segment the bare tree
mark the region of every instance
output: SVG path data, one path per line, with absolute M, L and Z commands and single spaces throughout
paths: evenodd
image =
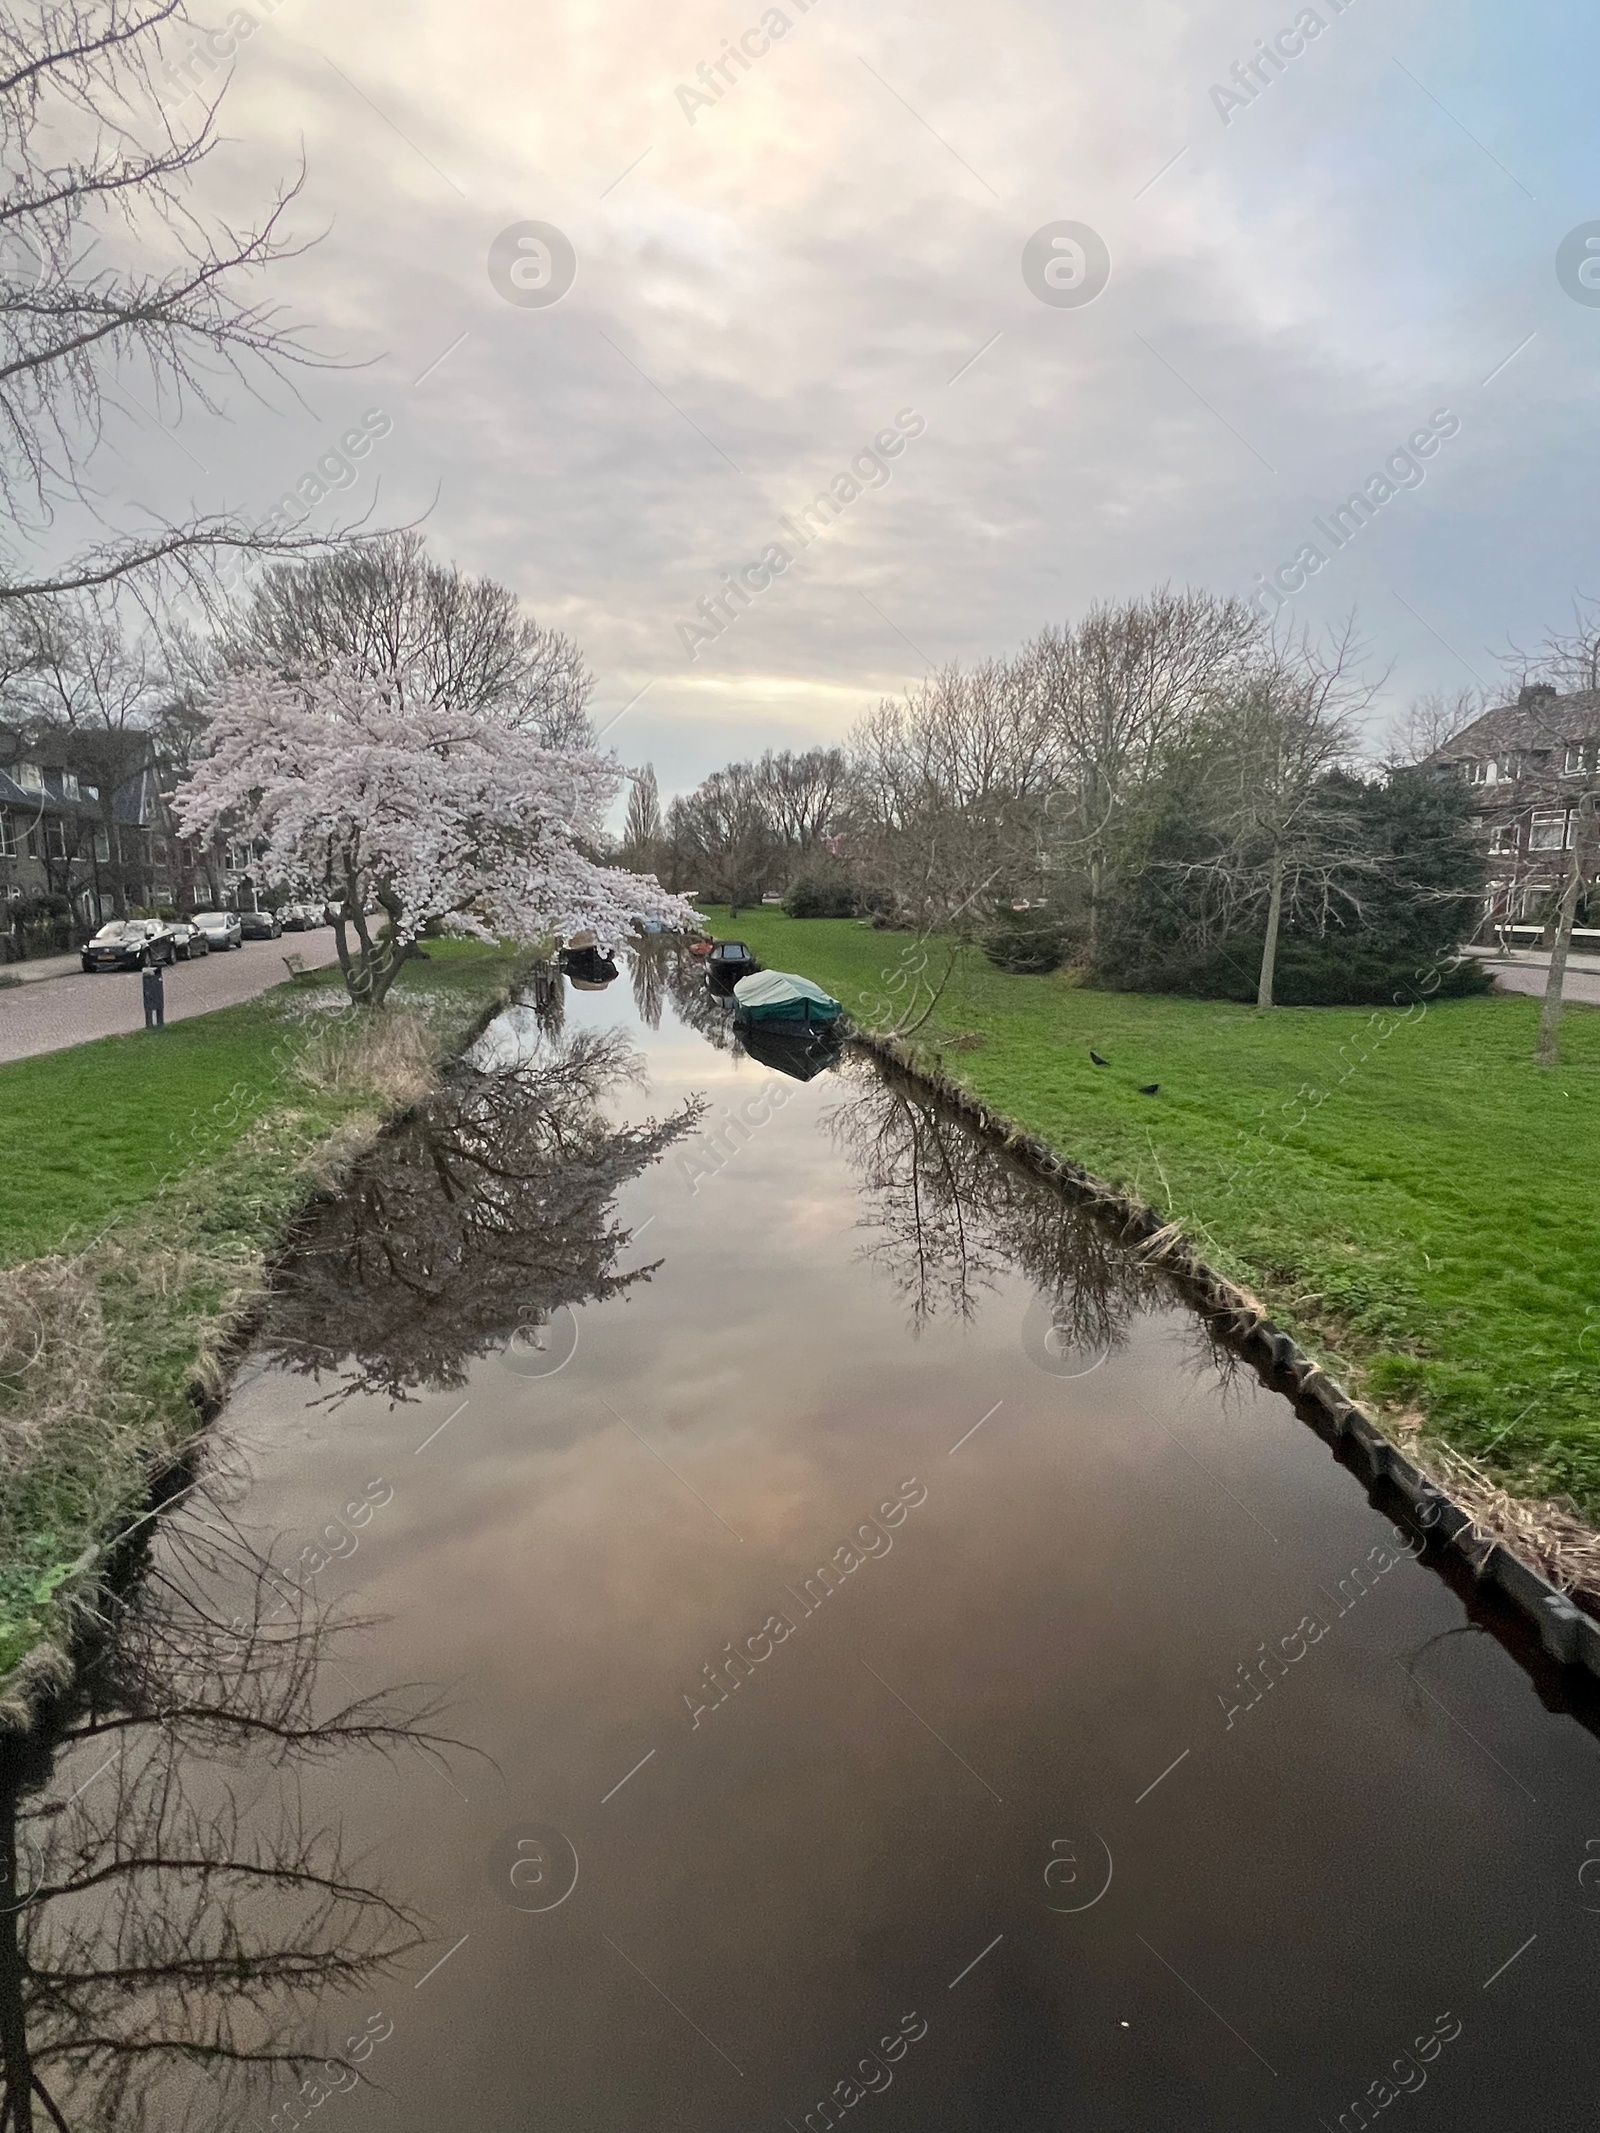
M 1307 632 L 1274 642 L 1265 660 L 1208 713 L 1200 743 L 1231 850 L 1223 863 L 1239 882 L 1236 903 L 1265 898 L 1265 930 L 1256 1003 L 1262 1011 L 1273 1006 L 1275 967 L 1286 900 L 1296 901 L 1308 891 L 1326 893 L 1333 870 L 1349 868 L 1355 856 L 1329 837 L 1322 801 L 1328 773 L 1348 760 L 1354 747 L 1354 720 L 1374 691 L 1357 673 L 1361 653 L 1352 617 L 1322 645 Z
M 1450 694 L 1435 691 L 1412 699 L 1390 724 L 1383 758 L 1389 768 L 1411 767 L 1420 764 L 1466 728 L 1490 706 L 1484 691 L 1464 688 Z
M 283 553 L 326 545 L 326 537 L 295 534 L 225 513 L 132 531 L 115 528 L 57 564 L 24 565 L 18 545 L 46 534 L 64 504 L 98 510 L 93 464 L 110 415 L 132 410 L 146 393 L 178 414 L 191 405 L 217 410 L 225 379 L 256 383 L 316 358 L 257 287 L 260 272 L 301 249 L 284 227 L 300 179 L 280 188 L 263 217 L 241 230 L 206 212 L 195 188 L 217 144 L 217 100 L 198 99 L 196 123 L 176 125 L 158 95 L 164 36 L 182 24 L 181 0 L 24 0 L 0 16 L 0 157 L 11 184 L 0 200 L 0 493 L 9 508 L 10 537 L 0 537 L 0 604 L 113 583 L 132 574 L 181 577 L 205 592 L 218 556 L 232 549 Z
M 1554 1067 L 1559 1061 L 1559 1032 L 1563 1003 L 1566 966 L 1579 902 L 1600 858 L 1600 817 L 1595 790 L 1584 791 L 1572 820 L 1573 861 L 1560 898 L 1536 1045 L 1536 1064 L 1545 1067 Z
M 1532 656 L 1513 647 L 1512 665 L 1525 681 L 1531 673 L 1541 686 L 1524 689 L 1521 700 L 1549 757 L 1561 757 L 1566 792 L 1576 791 L 1577 805 L 1569 819 L 1572 859 L 1547 933 L 1551 951 L 1535 1053 L 1539 1066 L 1554 1066 L 1559 1060 L 1559 1034 L 1567 963 L 1577 914 L 1600 870 L 1600 755 L 1594 739 L 1594 711 L 1591 703 L 1586 717 L 1575 718 L 1564 702 L 1566 695 L 1600 695 L 1600 599 L 1578 591 L 1573 598 L 1571 627 L 1550 630 Z M 1582 780 L 1576 788 L 1565 782 L 1568 777 Z
M 1121 826 L 1165 757 L 1211 702 L 1240 684 L 1259 652 L 1266 626 L 1256 610 L 1241 600 L 1166 586 L 1141 599 L 1094 606 L 1075 628 L 1046 629 L 1021 654 L 1029 688 L 1047 724 L 1066 801 L 1057 818 L 1086 874 L 1089 957 L 1095 956 L 1112 857 Z
M 1573 597 L 1571 627 L 1550 630 L 1530 655 L 1514 645 L 1503 663 L 1520 683 L 1536 678 L 1551 684 L 1561 693 L 1600 691 L 1600 598 L 1577 591 Z
M 1039 833 L 1056 779 L 1047 716 L 1024 659 L 986 662 L 968 672 L 952 666 L 928 677 L 898 703 L 886 701 L 860 722 L 850 738 L 853 793 L 852 846 L 900 914 L 918 926 L 975 925 L 986 893 L 1037 874 Z
M 653 766 L 648 763 L 634 775 L 631 781 L 621 848 L 623 864 L 635 872 L 655 872 L 658 866 L 663 830 L 658 788 Z
M 353 658 L 367 675 L 403 686 L 418 684 L 430 703 L 474 708 L 555 748 L 587 747 L 593 737 L 586 707 L 594 683 L 576 643 L 525 613 L 515 592 L 486 577 L 472 577 L 427 555 L 421 535 L 408 530 L 314 559 L 270 566 L 223 633 L 224 654 L 233 664 L 264 664 L 284 674 L 321 674 L 335 661 Z
M 667 814 L 666 833 L 678 879 L 693 876 L 695 886 L 709 898 L 726 901 L 735 912 L 740 904 L 757 901 L 782 865 L 783 850 L 756 773 L 748 763 L 735 763 L 707 778 L 693 793 L 674 799 Z
M 847 789 L 848 769 L 843 750 L 818 746 L 797 754 L 787 750 L 777 753 L 766 751 L 756 769 L 756 778 L 776 832 L 790 852 L 803 859 L 834 826 Z

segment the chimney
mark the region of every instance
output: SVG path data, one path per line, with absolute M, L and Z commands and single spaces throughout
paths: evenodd
M 1518 708 L 1526 708 L 1537 703 L 1556 700 L 1558 692 L 1552 684 L 1537 683 L 1525 685 L 1520 689 L 1517 701 Z

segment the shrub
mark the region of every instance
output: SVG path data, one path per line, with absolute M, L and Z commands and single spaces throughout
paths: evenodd
M 979 936 L 979 943 L 987 959 L 999 969 L 1015 974 L 1044 974 L 1059 968 L 1069 957 L 1073 943 L 1067 926 L 1047 909 L 1035 908 L 1018 912 L 1005 905 L 996 910 Z
M 856 885 L 842 870 L 818 868 L 801 875 L 791 886 L 785 899 L 784 907 L 791 919 L 855 918 L 862 910 L 862 898 Z

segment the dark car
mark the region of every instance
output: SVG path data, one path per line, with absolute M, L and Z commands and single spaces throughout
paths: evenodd
M 316 930 L 327 922 L 320 908 L 310 904 L 290 904 L 280 907 L 279 916 L 283 930 L 297 932 Z
M 207 935 L 190 920 L 180 919 L 168 923 L 166 930 L 173 939 L 175 952 L 179 958 L 192 961 L 209 953 L 211 944 Z
M 238 916 L 242 939 L 277 939 L 283 934 L 283 923 L 276 913 L 258 910 L 254 911 L 241 911 Z
M 83 949 L 81 955 L 82 969 L 87 973 L 108 970 L 136 970 L 175 963 L 178 951 L 177 943 L 170 928 L 159 920 L 133 919 L 110 921 L 102 926 Z

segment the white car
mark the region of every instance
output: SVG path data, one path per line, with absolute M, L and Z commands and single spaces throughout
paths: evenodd
M 222 911 L 201 911 L 194 914 L 190 922 L 206 939 L 210 950 L 237 949 L 242 945 L 242 930 L 237 913 Z

